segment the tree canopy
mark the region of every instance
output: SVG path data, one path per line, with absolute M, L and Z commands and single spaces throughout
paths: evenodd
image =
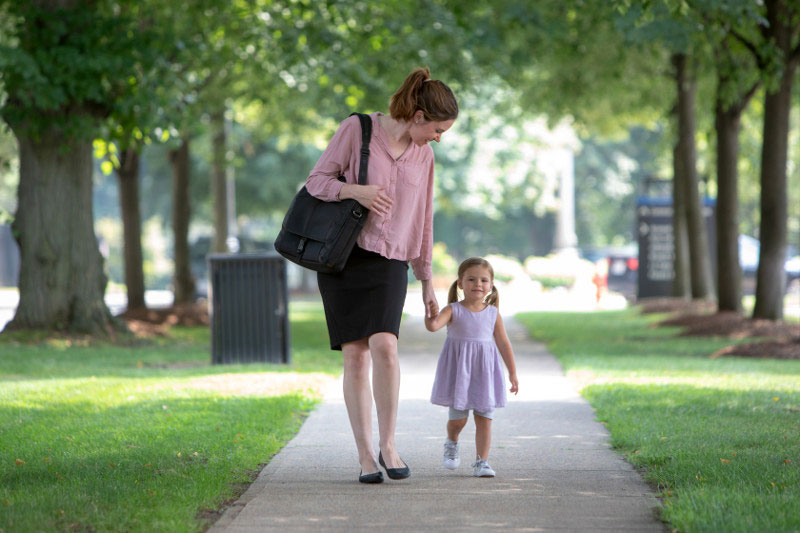
M 27 2 L 0 0 L 0 114 L 21 145 L 0 141 L 2 183 L 12 183 L 16 153 L 23 169 L 31 169 L 45 145 L 78 146 L 72 152 L 96 151 L 115 166 L 128 145 L 142 150 L 143 216 L 169 220 L 171 188 L 166 153 L 192 139 L 190 195 L 198 221 L 211 220 L 210 178 L 227 160 L 235 166 L 239 223 L 244 226 L 259 220 L 257 233 L 265 237 L 339 122 L 353 111 L 386 111 L 389 97 L 412 68 L 424 65 L 453 88 L 461 103 L 461 116 L 441 147 L 437 145 L 437 236 L 462 253 L 483 253 L 483 249 L 521 256 L 548 253 L 558 193 L 538 150 L 543 141 L 536 124 L 575 131 L 578 231 L 583 245 L 599 245 L 633 239 L 633 202 L 644 177 L 671 178 L 671 150 L 679 129 L 671 119 L 676 103 L 671 56 L 690 52 L 689 66 L 697 84 L 696 128 L 697 166 L 700 186 L 711 195 L 717 190 L 714 119 L 714 99 L 729 106 L 760 81 L 748 108 L 743 108 L 741 142 L 741 230 L 757 233 L 762 208 L 758 207 L 761 127 L 766 107 L 757 101 L 778 86 L 787 56 L 764 31 L 771 7 L 791 5 L 779 0 L 764 3 L 661 0 L 654 2 L 575 0 L 539 3 L 516 0 L 327 1 L 293 0 L 201 0 L 183 5 L 161 0 L 38 0 Z M 42 208 L 19 195 L 14 218 L 21 236 L 24 215 Z M 211 146 L 219 135 L 220 116 L 232 121 L 223 153 Z M 789 51 L 797 50 L 797 12 L 788 9 L 790 30 Z M 33 190 L 34 176 L 20 170 L 19 190 Z M 800 236 L 796 220 L 788 225 L 790 242 Z M 790 185 L 800 179 L 794 163 L 788 178 Z M 797 143 L 791 144 L 790 160 L 798 160 Z M 790 221 L 798 208 L 789 203 Z

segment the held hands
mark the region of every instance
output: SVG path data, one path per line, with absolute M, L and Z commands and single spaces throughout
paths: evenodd
M 429 317 L 431 319 L 435 319 L 439 313 L 439 309 L 437 301 L 436 301 L 435 297 L 431 300 L 425 301 L 426 317 Z
M 426 319 L 433 320 L 439 315 L 439 307 L 432 284 L 430 280 L 424 280 L 422 283 L 422 296 L 425 309 L 425 313 Z

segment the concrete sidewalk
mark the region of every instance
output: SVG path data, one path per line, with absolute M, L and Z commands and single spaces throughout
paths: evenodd
M 559 364 L 541 345 L 529 340 L 520 324 L 505 318 L 518 364 L 520 394 L 509 398 L 508 406 L 496 412 L 490 463 L 497 473 L 496 478 L 473 478 L 471 466 L 475 454 L 474 423 L 471 419 L 461 438 L 462 467 L 452 472 L 441 467 L 442 446 L 445 438 L 446 408 L 431 405 L 428 401 L 438 354 L 446 332 L 427 333 L 419 316 L 404 319 L 400 339 L 402 379 L 397 438 L 398 449 L 412 470 L 411 478 L 401 481 L 386 480 L 378 486 L 357 483 L 359 471 L 356 452 L 339 383 L 326 394 L 325 402 L 306 420 L 297 436 L 268 464 L 242 498 L 226 511 L 210 532 L 231 532 L 336 530 L 451 531 L 478 529 L 545 531 L 664 531 L 663 525 L 655 518 L 656 498 L 635 470 L 608 446 L 608 434 L 603 425 L 595 421 L 593 411 L 565 378 Z

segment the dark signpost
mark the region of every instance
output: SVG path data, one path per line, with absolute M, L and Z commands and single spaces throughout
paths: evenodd
M 672 198 L 668 196 L 642 196 L 637 199 L 637 231 L 639 255 L 639 263 L 637 283 L 637 299 L 656 297 L 671 297 L 674 277 L 674 255 L 673 210 Z M 706 198 L 702 209 L 708 236 L 709 252 L 712 256 L 712 271 L 716 273 L 715 199 Z

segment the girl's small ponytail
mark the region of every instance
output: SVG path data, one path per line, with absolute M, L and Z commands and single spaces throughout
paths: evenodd
M 456 279 L 452 284 L 449 290 L 448 295 L 448 303 L 450 304 L 454 303 L 458 301 L 458 282 Z
M 495 306 L 495 307 L 499 308 L 499 293 L 495 285 L 493 283 L 491 293 L 486 297 L 485 302 L 486 304 Z

